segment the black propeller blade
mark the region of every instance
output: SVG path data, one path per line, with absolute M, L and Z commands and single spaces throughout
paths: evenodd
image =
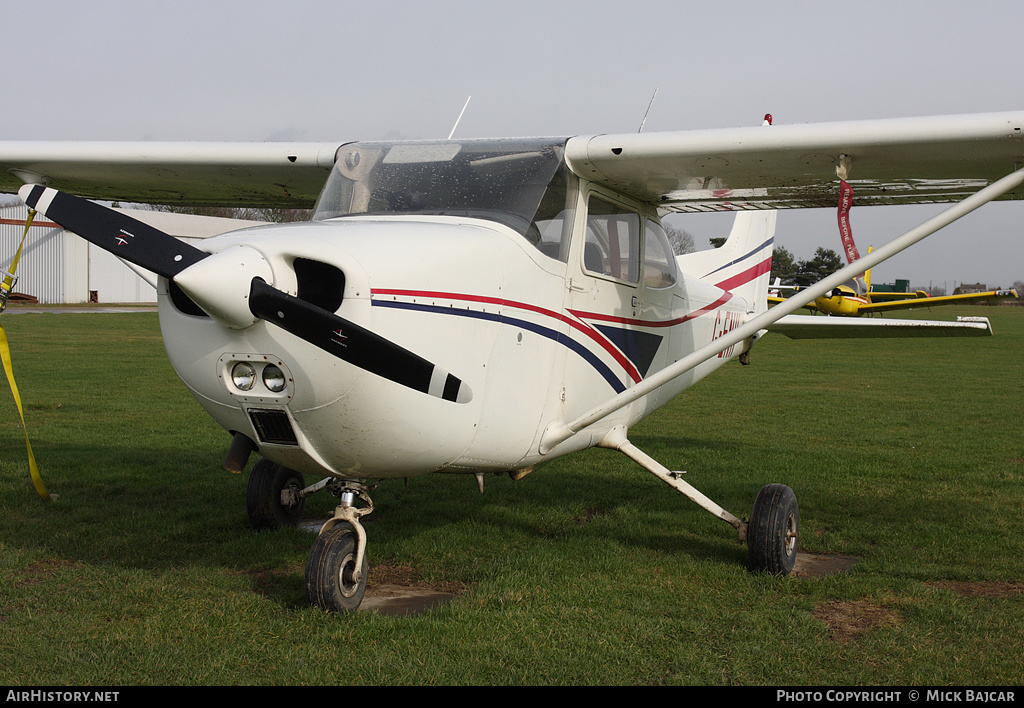
M 165 233 L 124 214 L 72 195 L 38 185 L 25 185 L 19 191 L 19 195 L 30 208 L 44 214 L 55 222 L 99 247 L 131 263 L 170 279 L 181 271 L 209 255 Z
M 271 323 L 353 365 L 415 390 L 453 402 L 464 403 L 472 399 L 472 392 L 464 382 L 428 361 L 379 335 L 324 309 L 274 288 L 258 276 L 251 280 L 248 305 L 253 316 Z M 172 280 L 183 271 L 210 255 L 136 219 L 81 198 L 39 185 L 25 185 L 18 193 L 27 205 L 92 243 L 133 264 Z

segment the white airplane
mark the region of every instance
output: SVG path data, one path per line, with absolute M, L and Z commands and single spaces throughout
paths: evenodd
M 988 321 L 923 324 L 792 315 L 800 307 L 992 199 L 1024 199 L 1024 112 L 931 118 L 544 139 L 291 144 L 105 143 L 0 142 L 0 188 L 18 191 L 28 206 L 158 278 L 160 323 L 170 361 L 199 404 L 233 436 L 225 466 L 240 473 L 253 450 L 262 457 L 250 472 L 246 504 L 256 529 L 298 523 L 308 495 L 326 489 L 340 500 L 313 546 L 305 572 L 309 600 L 331 612 L 357 609 L 367 586 L 367 541 L 360 518 L 374 509 L 369 493 L 380 480 L 432 473 L 509 473 L 516 479 L 545 461 L 594 446 L 616 449 L 736 529 L 754 570 L 785 574 L 793 568 L 798 546 L 799 508 L 791 488 L 771 483 L 758 493 L 748 522 L 720 507 L 628 441 L 630 427 L 733 358 L 746 361 L 757 338 L 773 329 L 794 336 L 868 336 L 913 333 L 990 334 Z M 859 204 L 954 201 L 946 211 L 769 310 L 766 303 L 777 208 L 836 206 L 839 164 L 856 181 Z M 197 248 L 81 197 L 164 203 L 288 206 L 316 205 L 313 222 L 251 228 L 208 239 Z M 739 209 L 731 236 L 722 248 L 674 257 L 658 220 L 661 213 Z

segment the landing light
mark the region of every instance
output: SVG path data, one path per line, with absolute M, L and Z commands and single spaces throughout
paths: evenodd
M 283 391 L 286 386 L 287 381 L 284 373 L 280 368 L 273 364 L 269 364 L 264 368 L 262 376 L 264 385 L 271 391 L 277 393 Z
M 255 383 L 256 379 L 256 373 L 255 369 L 251 364 L 244 362 L 238 362 L 232 369 L 232 381 L 235 387 L 240 390 L 247 391 L 251 390 Z

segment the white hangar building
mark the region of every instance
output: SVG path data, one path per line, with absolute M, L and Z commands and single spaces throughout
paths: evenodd
M 18 279 L 12 292 L 35 297 L 40 304 L 112 303 L 156 303 L 156 289 L 119 259 L 50 221 L 41 214 L 37 214 L 29 230 L 15 274 Z M 212 236 L 262 223 L 224 218 L 186 215 L 146 210 L 120 209 L 136 219 L 190 243 Z M 28 209 L 23 204 L 0 209 L 0 268 L 7 272 L 24 235 Z

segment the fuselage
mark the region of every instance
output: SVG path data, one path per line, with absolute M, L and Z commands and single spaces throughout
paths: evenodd
M 824 296 L 818 298 L 813 301 L 814 308 L 828 315 L 843 316 L 858 316 L 862 314 L 861 306 L 870 303 L 867 298 L 858 294 L 851 288 L 847 286 L 840 286 Z
M 250 437 L 264 457 L 299 471 L 355 479 L 410 476 L 432 472 L 511 471 L 596 444 L 613 425 L 630 426 L 742 351 L 734 347 L 542 454 L 539 443 L 547 424 L 572 419 L 741 324 L 752 309 L 744 299 L 680 271 L 654 213 L 633 202 L 562 173 L 553 207 L 519 229 L 507 219 L 461 210 L 455 213 L 354 213 L 301 224 L 276 225 L 240 231 L 207 240 L 201 247 L 213 253 L 242 244 L 260 253 L 271 268 L 274 288 L 304 297 L 444 367 L 467 383 L 473 398 L 462 404 L 429 396 L 357 368 L 264 321 L 236 330 L 173 296 L 166 280 L 160 286 L 160 320 L 171 363 L 197 400 L 224 429 Z M 239 363 L 251 366 L 254 380 L 233 376 Z M 268 367 L 283 374 L 266 385 L 261 376 Z M 349 176 L 350 196 L 363 185 Z M 478 156 L 473 166 L 494 158 Z

